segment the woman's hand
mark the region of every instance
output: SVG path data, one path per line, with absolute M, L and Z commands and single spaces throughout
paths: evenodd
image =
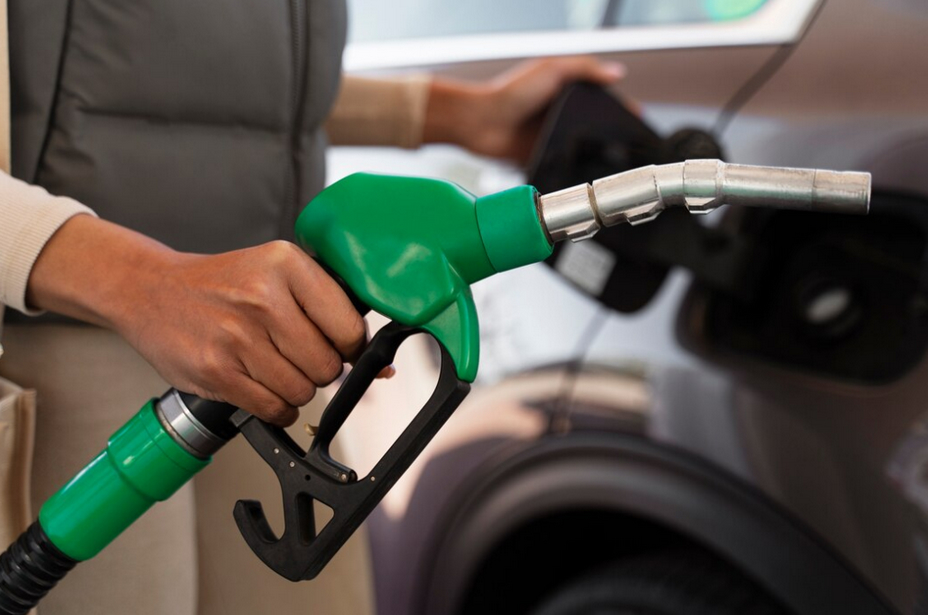
M 552 101 L 565 86 L 575 81 L 586 81 L 604 85 L 615 84 L 626 74 L 624 66 L 617 63 L 604 63 L 591 56 L 556 58 L 526 62 L 486 83 L 474 84 L 438 79 L 432 82 L 424 129 L 424 141 L 455 143 L 478 154 L 515 160 L 523 163 L 527 161 L 538 135 L 545 112 Z
M 76 216 L 62 226 L 41 252 L 30 277 L 27 298 L 36 308 L 51 310 L 115 329 L 173 386 L 204 398 L 229 402 L 275 424 L 286 426 L 296 421 L 298 407 L 309 402 L 317 388 L 329 384 L 341 374 L 345 362 L 355 361 L 365 345 L 366 333 L 364 322 L 341 289 L 314 261 L 293 244 L 281 241 L 213 256 L 178 253 L 142 235 L 89 216 Z

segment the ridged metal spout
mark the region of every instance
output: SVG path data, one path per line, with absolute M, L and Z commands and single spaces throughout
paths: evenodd
M 692 160 L 681 163 L 643 167 L 539 197 L 539 205 L 543 221 L 552 241 L 568 239 L 575 241 L 591 237 L 602 227 L 627 222 L 634 225 L 651 221 L 669 206 L 684 206 L 692 213 L 705 214 L 725 204 L 850 214 L 866 214 L 870 208 L 871 176 L 867 173 L 730 164 L 717 160 Z

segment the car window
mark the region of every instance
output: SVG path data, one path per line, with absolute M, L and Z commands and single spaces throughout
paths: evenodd
M 612 12 L 606 14 L 606 25 L 618 26 L 625 25 L 647 25 L 728 21 L 747 17 L 761 8 L 768 0 L 625 0 L 620 2 L 616 2 Z
M 744 18 L 760 9 L 769 0 L 503 0 L 390 0 L 349 0 L 350 22 L 350 42 L 366 42 L 512 32 L 580 30 L 590 30 L 628 26 L 675 24 L 725 21 Z
M 664 49 L 787 44 L 798 39 L 821 0 L 388 0 L 349 0 L 349 41 L 344 60 L 345 71 L 361 71 L 436 66 L 479 61 L 587 53 L 608 53 Z

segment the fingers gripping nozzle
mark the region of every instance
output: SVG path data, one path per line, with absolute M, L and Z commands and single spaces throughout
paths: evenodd
M 717 160 L 691 160 L 681 163 L 643 167 L 542 196 L 538 199 L 543 221 L 552 241 L 570 239 L 575 241 L 591 237 L 602 227 L 627 222 L 634 225 L 651 221 L 668 207 L 684 206 L 692 213 L 704 214 L 726 204 L 839 213 L 866 214 L 869 207 L 871 184 L 870 174 L 866 173 L 730 164 Z

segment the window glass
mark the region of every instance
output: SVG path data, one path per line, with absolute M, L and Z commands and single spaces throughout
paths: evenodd
M 390 0 L 349 0 L 351 42 L 365 42 L 513 32 L 588 30 L 615 27 L 727 21 L 744 18 L 761 8 L 767 0 Z
M 767 0 L 625 0 L 618 3 L 613 12 L 607 16 L 607 21 L 612 25 L 648 25 L 728 21 L 746 17 L 756 12 Z

